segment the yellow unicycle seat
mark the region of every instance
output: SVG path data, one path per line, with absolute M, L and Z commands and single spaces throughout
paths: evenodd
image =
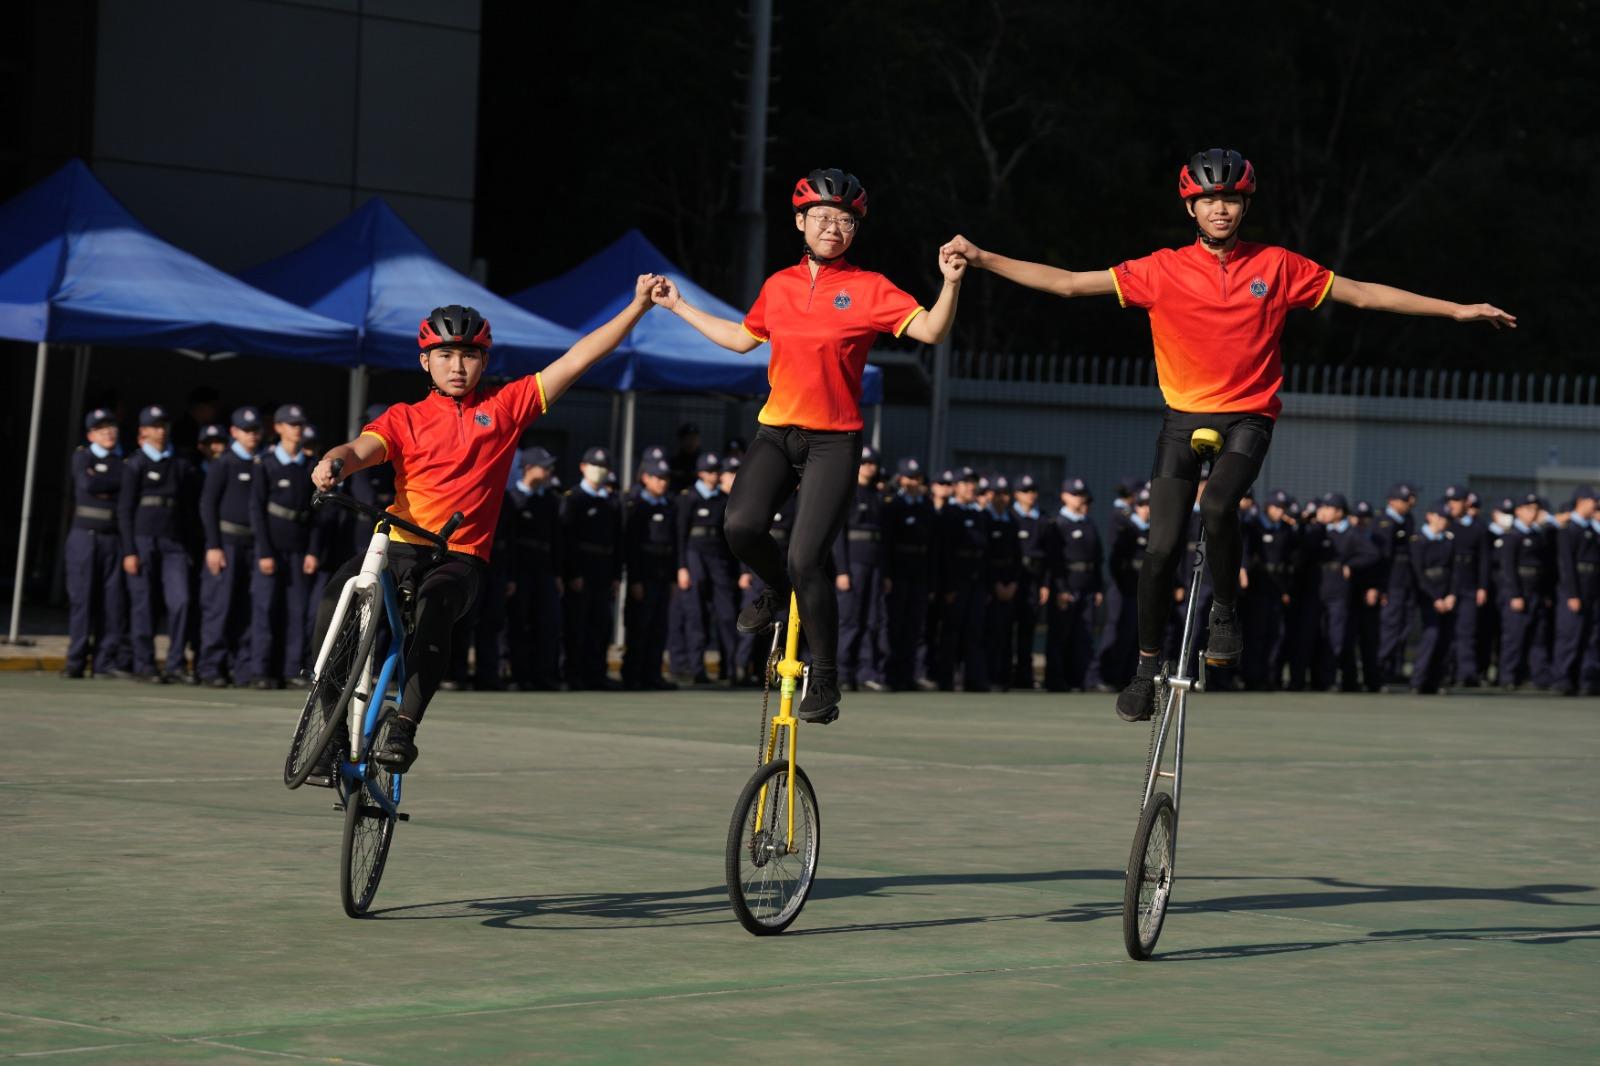
M 1217 430 L 1209 428 L 1201 428 L 1194 431 L 1191 437 L 1191 446 L 1194 452 L 1203 460 L 1215 458 L 1221 451 L 1224 441 L 1222 434 Z

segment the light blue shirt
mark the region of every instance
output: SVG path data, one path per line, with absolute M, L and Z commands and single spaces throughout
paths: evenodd
M 588 480 L 584 479 L 579 481 L 579 488 L 586 494 L 592 497 L 603 499 L 609 497 L 610 493 L 609 489 L 603 486 L 596 488 L 590 484 Z
M 719 494 L 721 488 L 708 486 L 705 482 L 697 480 L 694 484 L 694 488 L 703 499 L 708 500 Z
M 648 490 L 641 487 L 639 491 L 641 499 L 652 505 L 662 503 L 665 497 L 655 495 Z
M 1025 509 L 1019 504 L 1013 501 L 1013 510 L 1017 513 L 1031 519 L 1036 519 L 1040 516 L 1037 508 L 1029 509 Z
M 281 443 L 275 443 L 273 447 L 275 456 L 281 465 L 302 465 L 306 458 L 306 453 L 302 450 L 292 456 L 284 449 Z
M 1395 522 L 1403 524 L 1406 520 L 1406 517 L 1399 514 L 1391 507 L 1386 507 L 1385 514 L 1392 518 Z
M 1457 519 L 1455 519 L 1456 523 L 1464 527 L 1470 527 L 1473 523 L 1473 517 L 1469 514 L 1463 514 L 1463 516 Z
M 1140 518 L 1136 512 L 1129 510 L 1128 519 L 1140 532 L 1147 531 L 1150 527 L 1149 522 Z
M 1431 527 L 1425 525 L 1419 531 L 1424 538 L 1430 541 L 1437 541 L 1443 539 L 1443 534 L 1434 532 Z
M 1060 516 L 1065 518 L 1075 523 L 1082 522 L 1088 517 L 1084 514 L 1078 514 L 1070 511 L 1068 507 L 1063 505 L 1058 512 Z
M 991 504 L 983 509 L 994 519 L 998 521 L 1008 522 L 1012 521 L 1010 515 L 999 511 Z
M 254 456 L 252 452 L 243 446 L 239 441 L 236 440 L 231 442 L 230 447 L 233 453 L 241 459 L 247 461 L 252 460 Z
M 1527 533 L 1533 532 L 1533 528 L 1525 523 L 1519 518 L 1513 518 L 1513 528 L 1520 532 Z
M 89 446 L 92 453 L 96 458 L 103 459 L 115 454 L 112 450 L 104 449 L 100 445 L 91 442 Z
M 158 451 L 147 443 L 139 445 L 141 449 L 147 457 L 153 461 L 160 461 L 173 455 L 173 451 L 170 445 L 164 450 Z
M 1342 533 L 1350 528 L 1350 520 L 1346 517 L 1328 526 L 1330 530 Z

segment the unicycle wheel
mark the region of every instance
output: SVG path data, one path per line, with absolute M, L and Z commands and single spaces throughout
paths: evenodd
M 1126 869 L 1123 908 L 1123 930 L 1126 950 L 1131 958 L 1142 961 L 1150 957 L 1160 933 L 1169 902 L 1174 878 L 1176 813 L 1170 794 L 1155 792 L 1141 814 Z
M 814 790 L 804 771 L 795 766 L 792 792 L 793 836 L 789 834 L 791 798 L 789 762 L 779 759 L 760 767 L 745 785 L 739 797 L 729 829 L 725 853 L 726 878 L 731 905 L 742 926 L 755 936 L 781 934 L 799 915 L 813 885 L 820 849 L 820 814 Z

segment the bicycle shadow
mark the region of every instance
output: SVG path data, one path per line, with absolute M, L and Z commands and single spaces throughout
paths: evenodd
M 1362 936 L 1322 941 L 1290 941 L 1191 949 L 1156 954 L 1151 961 L 1190 962 L 1262 957 L 1312 950 L 1382 944 L 1464 941 L 1473 942 L 1500 941 L 1530 946 L 1567 944 L 1574 941 L 1600 938 L 1600 924 L 1562 927 L 1512 926 L 1447 929 L 1414 929 L 1374 931 Z

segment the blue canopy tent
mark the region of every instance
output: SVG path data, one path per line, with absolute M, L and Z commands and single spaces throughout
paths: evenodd
M 579 333 L 541 317 L 495 294 L 446 265 L 382 198 L 374 198 L 306 246 L 240 274 L 246 282 L 311 310 L 354 327 L 357 336 L 349 413 L 353 432 L 365 403 L 365 372 L 368 367 L 417 369 L 417 325 L 432 307 L 456 303 L 475 307 L 491 321 L 494 334 L 492 372 L 522 375 L 540 370 L 579 339 Z
M 49 344 L 155 346 L 200 352 L 234 352 L 329 362 L 351 362 L 355 333 L 347 326 L 265 294 L 154 236 L 104 188 L 85 164 L 76 160 L 0 207 L 0 337 L 37 344 L 37 357 L 9 639 L 16 640 L 41 417 L 46 352 Z M 87 353 L 80 348 L 78 381 L 85 378 Z
M 634 411 L 637 391 L 649 390 L 727 393 L 746 397 L 769 392 L 765 352 L 738 354 L 713 343 L 676 315 L 658 312 L 646 315 L 614 353 L 586 374 L 583 383 L 624 392 L 623 441 L 624 483 L 632 480 Z M 618 313 L 632 297 L 636 276 L 650 272 L 670 276 L 689 303 L 714 315 L 742 322 L 745 313 L 719 299 L 689 279 L 635 228 L 569 272 L 510 296 L 514 303 L 580 331 L 592 329 Z M 882 403 L 882 371 L 869 365 L 862 376 L 862 403 L 868 406 Z

